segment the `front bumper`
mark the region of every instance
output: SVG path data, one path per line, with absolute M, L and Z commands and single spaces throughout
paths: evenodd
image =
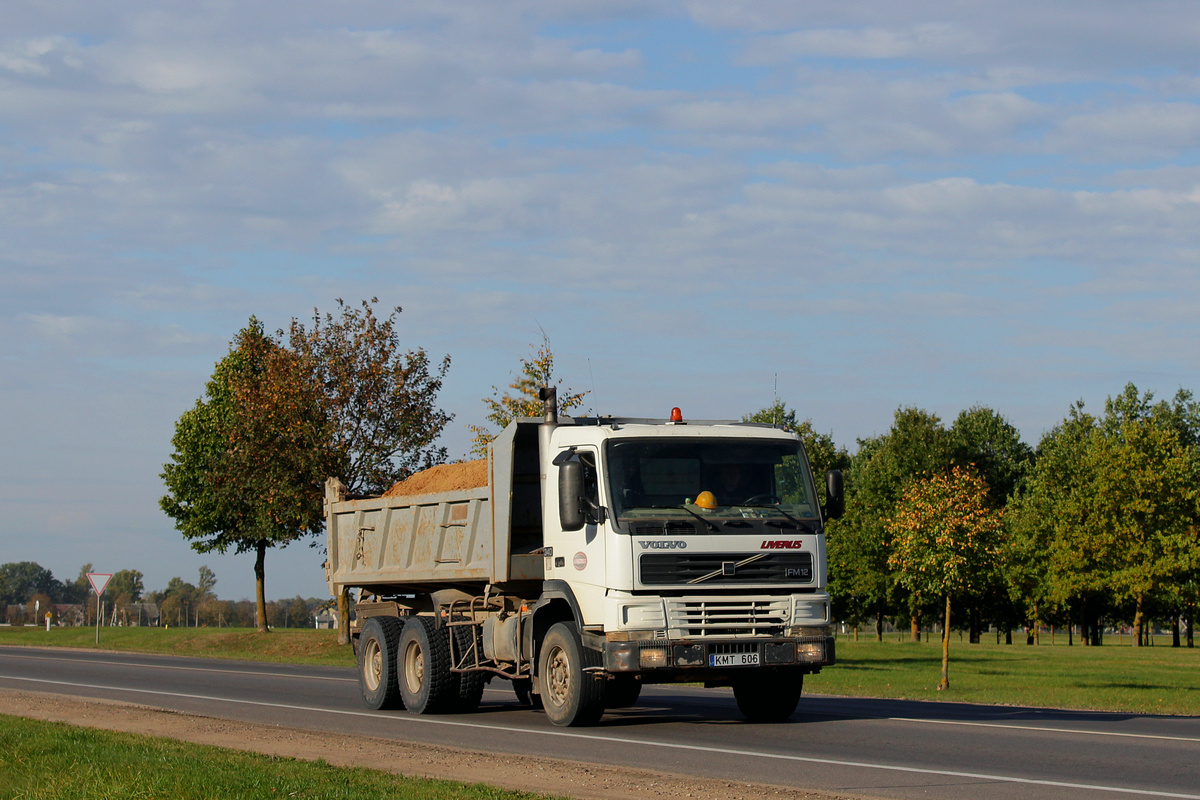
M 608 641 L 604 643 L 604 669 L 611 673 L 642 673 L 648 678 L 658 671 L 693 671 L 709 673 L 715 669 L 721 672 L 761 668 L 797 668 L 809 673 L 836 663 L 835 642 L 833 636 L 803 636 L 771 639 L 682 640 L 655 639 L 628 641 Z

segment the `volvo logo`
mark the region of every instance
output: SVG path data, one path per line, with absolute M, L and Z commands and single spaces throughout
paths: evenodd
M 643 549 L 667 550 L 686 549 L 687 545 L 686 541 L 676 540 L 650 540 L 639 542 Z

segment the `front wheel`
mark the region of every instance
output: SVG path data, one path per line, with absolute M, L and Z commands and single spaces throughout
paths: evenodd
M 552 723 L 558 726 L 583 726 L 595 724 L 603 714 L 605 703 L 605 683 L 586 669 L 602 666 L 599 652 L 584 648 L 573 624 L 560 622 L 551 627 L 544 638 L 540 652 L 538 676 L 539 692 L 546 715 Z
M 795 711 L 802 693 L 803 681 L 803 674 L 793 675 L 785 673 L 777 673 L 752 676 L 733 683 L 733 691 L 738 707 L 748 721 L 759 723 L 774 723 L 786 721 Z

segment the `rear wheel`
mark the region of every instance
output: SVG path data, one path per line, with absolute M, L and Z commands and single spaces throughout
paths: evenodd
M 372 617 L 365 622 L 357 647 L 357 661 L 360 692 L 365 704 L 370 708 L 378 710 L 404 707 L 399 685 L 398 646 L 404 625 L 400 619 L 395 617 Z
M 738 707 L 748 721 L 759 723 L 774 723 L 786 721 L 795 711 L 802 693 L 803 674 L 793 675 L 776 673 L 754 676 L 737 681 L 733 685 L 734 694 Z
M 583 647 L 579 636 L 573 624 L 561 621 L 550 628 L 543 641 L 540 654 L 538 679 L 541 699 L 547 716 L 553 724 L 560 726 L 581 726 L 595 724 L 603 714 L 605 702 L 605 685 L 586 669 L 601 666 L 601 656 L 597 652 Z
M 459 686 L 458 676 L 450 671 L 449 630 L 445 627 L 438 628 L 432 617 L 414 617 L 404 626 L 399 643 L 399 689 L 405 705 L 409 711 L 419 714 L 437 713 L 452 710 L 456 700 Z

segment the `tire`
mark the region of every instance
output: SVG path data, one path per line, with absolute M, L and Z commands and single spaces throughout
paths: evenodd
M 740 711 L 749 722 L 762 723 L 775 723 L 784 722 L 794 714 L 802 693 L 803 675 L 790 675 L 786 673 L 755 675 L 738 681 L 733 684 L 734 695 Z
M 410 712 L 417 714 L 441 713 L 454 710 L 459 688 L 458 676 L 450 671 L 449 630 L 445 627 L 438 628 L 432 617 L 414 617 L 404 627 L 398 646 L 399 688 L 404 704 Z
M 598 652 L 584 648 L 573 624 L 561 622 L 551 626 L 541 645 L 537 679 L 544 710 L 549 720 L 556 726 L 583 726 L 595 724 L 603 714 L 605 701 L 605 684 L 584 670 L 601 665 L 601 657 Z
M 642 686 L 642 682 L 628 675 L 620 675 L 607 681 L 605 685 L 605 707 L 609 709 L 627 708 L 636 704 L 638 700 Z
M 402 708 L 403 702 L 399 687 L 398 645 L 404 626 L 403 621 L 395 617 L 371 617 L 365 622 L 356 650 L 359 688 L 364 703 L 371 709 L 380 710 Z
M 485 686 L 490 676 L 486 671 L 478 671 L 454 674 L 458 681 L 458 687 L 455 710 L 466 714 L 477 710 L 482 698 Z M 461 659 L 478 645 L 478 628 L 473 625 L 457 625 L 449 628 L 454 637 L 456 658 Z

